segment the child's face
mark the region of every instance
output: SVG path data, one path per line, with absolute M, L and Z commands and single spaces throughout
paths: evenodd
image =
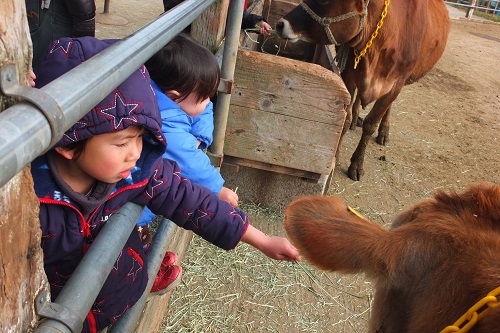
M 198 98 L 197 98 L 196 94 L 191 93 L 183 100 L 179 102 L 178 100 L 174 100 L 185 113 L 192 117 L 195 117 L 201 114 L 205 109 L 210 101 L 210 99 L 208 98 L 200 102 L 198 102 Z
M 127 178 L 134 167 L 141 154 L 143 144 L 142 137 L 145 132 L 144 127 L 130 126 L 125 130 L 97 135 L 89 139 L 86 143 L 85 148 L 79 157 L 74 161 L 80 169 L 91 177 L 107 183 L 115 183 L 122 179 Z

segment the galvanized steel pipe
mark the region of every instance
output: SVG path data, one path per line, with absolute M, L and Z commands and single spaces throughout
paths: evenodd
M 232 0 L 229 5 L 226 33 L 221 70 L 221 79 L 228 80 L 234 80 L 234 74 L 238 49 L 244 6 L 244 0 Z M 223 156 L 223 151 L 231 94 L 223 92 L 219 92 L 217 96 L 217 101 L 214 112 L 214 126 L 213 141 L 209 149 L 211 156 Z
M 116 333 L 135 332 L 140 322 L 143 311 L 147 301 L 150 296 L 149 293 L 153 285 L 155 278 L 172 239 L 178 226 L 168 219 L 163 218 L 159 225 L 147 254 L 148 270 L 149 281 L 145 292 L 135 305 L 116 321 L 108 331 L 110 333 Z
M 216 0 L 187 0 L 131 35 L 121 40 L 77 67 L 42 88 L 45 93 L 52 98 L 59 107 L 65 118 L 65 127 L 58 132 L 64 133 L 68 129 L 104 98 L 164 45 L 178 34 Z M 44 115 L 33 105 L 29 103 L 18 103 L 0 113 L 0 188 L 24 167 L 49 147 L 52 137 L 50 126 Z M 232 1 L 239 3 L 243 1 Z
M 75 270 L 54 302 L 70 309 L 75 316 L 83 323 L 90 309 L 106 280 L 114 264 L 136 224 L 143 210 L 143 206 L 132 203 L 127 203 L 112 215 L 84 256 Z M 34 333 L 41 333 L 56 332 L 69 333 L 72 331 L 68 327 L 59 321 L 52 319 L 43 320 Z

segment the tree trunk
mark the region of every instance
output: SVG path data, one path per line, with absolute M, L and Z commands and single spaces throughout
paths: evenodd
M 0 332 L 31 332 L 36 325 L 37 318 L 34 308 L 34 299 L 42 289 L 48 291 L 48 287 L 43 269 L 43 255 L 40 247 L 41 233 L 38 216 L 38 202 L 33 189 L 33 182 L 27 166 L 0 189 Z M 28 84 L 29 69 L 31 65 L 31 43 L 26 16 L 25 4 L 24 0 L 1 0 L 0 5 L 0 12 L 6 15 L 0 15 L 0 69 L 7 64 L 15 64 L 21 84 Z M 17 102 L 17 99 L 6 97 L 0 91 L 0 112 Z

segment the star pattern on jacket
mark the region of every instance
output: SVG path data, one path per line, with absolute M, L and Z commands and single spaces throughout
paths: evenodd
M 120 313 L 112 317 L 112 324 L 116 322 L 116 320 L 117 320 L 127 311 L 131 308 L 130 303 L 128 303 L 125 309 Z
M 80 120 L 73 125 L 73 130 L 70 134 L 69 131 L 63 135 L 68 140 L 72 142 L 75 142 L 80 140 L 79 133 L 81 130 L 86 128 L 87 127 L 94 125 L 94 123 L 90 121 L 82 120 Z
M 243 225 L 246 225 L 248 221 L 246 216 L 246 214 L 244 219 L 234 208 L 233 208 L 229 213 L 230 215 L 235 217 L 239 219 Z
M 113 266 L 112 270 L 117 271 L 119 270 L 119 263 L 123 253 L 123 248 L 121 252 L 120 250 L 120 253 Z
M 102 311 L 102 306 L 107 302 L 110 296 L 109 296 L 98 302 L 94 302 L 91 308 L 92 313 L 95 315 L 100 315 L 104 313 L 103 309 Z
M 141 272 L 143 268 L 135 258 L 133 258 L 133 264 L 128 274 L 127 273 L 127 277 L 132 277 L 132 281 L 135 281 L 139 272 Z
M 56 279 L 52 281 L 50 281 L 50 285 L 56 288 L 61 289 L 62 289 L 71 276 L 72 275 L 65 275 L 61 274 L 54 269 L 53 269 Z
M 174 169 L 173 176 L 176 178 L 180 180 L 181 180 L 182 176 L 181 178 L 181 170 L 179 169 L 175 170 Z M 186 179 L 188 178 L 184 179 L 184 180 L 188 180 Z
M 159 170 L 160 166 L 158 166 L 154 171 L 152 178 L 151 176 L 151 181 L 152 185 L 150 188 L 146 186 L 145 193 L 148 198 L 153 198 L 156 193 L 156 188 L 160 186 L 164 183 L 164 180 L 160 178 L 159 177 Z
M 143 103 L 144 102 L 127 101 L 118 89 L 115 89 L 113 101 L 111 105 L 109 105 L 94 109 L 97 113 L 102 115 L 108 119 L 113 120 L 113 131 L 120 130 L 123 126 L 123 122 L 127 121 L 133 123 L 138 123 L 138 119 L 136 117 L 133 113 L 139 110 Z M 122 116 L 115 114 L 113 114 L 124 108 L 126 114 Z
M 197 212 L 197 214 L 193 214 L 195 213 L 193 212 L 188 215 L 189 217 L 188 222 L 190 222 L 195 228 L 200 229 L 201 229 L 200 225 L 200 221 L 211 216 L 212 214 L 212 212 L 204 210 L 199 209 L 195 211 Z M 197 216 L 194 218 L 192 217 Z
M 49 54 L 51 54 L 57 51 L 60 51 L 67 59 L 69 56 L 69 54 L 73 45 L 73 43 L 72 41 L 68 41 L 66 44 L 62 44 L 59 40 L 56 40 L 53 45 L 51 49 L 49 50 Z

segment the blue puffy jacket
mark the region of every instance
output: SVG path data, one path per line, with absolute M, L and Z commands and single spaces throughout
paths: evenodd
M 212 135 L 214 127 L 213 110 L 213 105 L 210 101 L 206 108 L 201 114 L 194 118 L 185 113 L 178 105 L 162 92 L 160 88 L 153 82 L 151 82 L 157 96 L 162 122 L 162 131 L 166 138 L 168 143 L 167 149 L 163 156 L 178 163 L 181 169 L 182 176 L 187 178 L 191 181 L 209 188 L 214 194 L 218 194 L 224 184 L 224 180 L 218 170 L 212 165 L 208 156 L 204 153 L 202 149 L 207 148 L 212 142 Z M 156 215 L 146 207 L 137 224 L 141 226 L 148 225 Z M 198 148 L 198 139 L 201 142 Z

